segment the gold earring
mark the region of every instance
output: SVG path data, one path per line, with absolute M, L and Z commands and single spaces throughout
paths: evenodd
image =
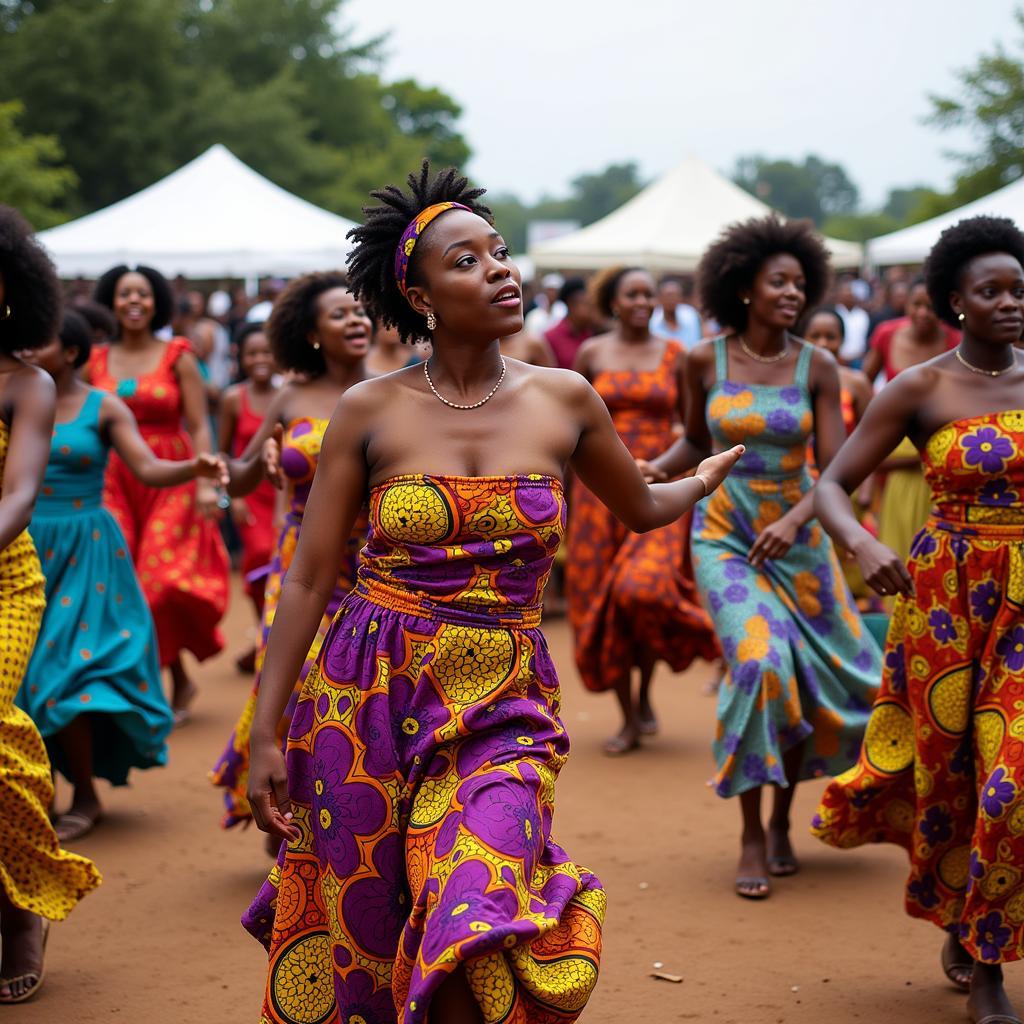
M 437 323 L 436 317 L 432 311 L 431 311 L 426 314 L 426 326 L 428 331 L 432 332 L 436 329 Z
M 9 320 L 12 316 L 12 312 L 11 308 L 9 304 L 5 304 L 3 308 L 2 314 L 0 314 L 0 321 Z
M 963 322 L 965 319 L 965 315 L 962 311 L 958 316 L 958 321 Z

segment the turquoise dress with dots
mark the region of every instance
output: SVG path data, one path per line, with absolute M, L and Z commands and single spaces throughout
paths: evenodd
M 56 735 L 80 714 L 89 714 L 94 730 L 94 775 L 119 786 L 126 783 L 130 769 L 164 765 L 173 717 L 162 689 L 154 627 L 120 528 L 101 502 L 109 445 L 100 430 L 100 407 L 105 393 L 91 389 L 76 419 L 55 425 L 45 478 L 30 525 L 45 577 L 46 608 L 37 642 L 16 702 L 30 715 L 45 740 L 54 767 L 68 775 Z

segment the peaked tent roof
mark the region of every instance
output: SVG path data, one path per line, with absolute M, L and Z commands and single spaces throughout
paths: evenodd
M 873 264 L 881 266 L 905 263 L 922 263 L 942 232 L 964 218 L 981 215 L 1007 217 L 1015 221 L 1019 226 L 1024 225 L 1024 177 L 988 195 L 967 204 L 953 211 L 869 241 L 867 248 L 870 260 Z
M 218 143 L 187 164 L 139 192 L 92 214 L 40 233 L 39 238 L 54 259 L 61 277 L 95 277 L 117 263 L 152 265 L 168 276 L 180 274 L 193 278 L 244 277 L 293 274 L 342 266 L 350 247 L 345 237 L 353 222 L 322 209 L 280 188 L 239 160 L 224 146 Z
M 688 157 L 616 210 L 581 230 L 531 247 L 530 254 L 539 269 L 593 270 L 624 263 L 641 265 L 655 271 L 693 271 L 707 247 L 728 224 L 768 214 L 771 208 L 695 157 Z M 846 268 L 860 266 L 863 248 L 857 243 L 825 238 L 835 265 Z

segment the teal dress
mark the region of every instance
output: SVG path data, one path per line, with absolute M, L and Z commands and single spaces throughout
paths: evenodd
M 726 340 L 715 339 L 716 379 L 708 396 L 706 416 L 717 449 L 745 443 L 746 453 L 718 490 L 698 506 L 693 525 L 692 547 L 696 579 L 726 656 L 730 675 L 719 691 L 717 732 L 713 748 L 718 769 L 712 785 L 725 798 L 768 783 L 786 786 L 782 757 L 786 750 L 806 740 L 800 778 L 839 774 L 857 761 L 873 698 L 881 676 L 881 652 L 858 613 L 831 542 L 815 520 L 804 525 L 787 555 L 754 568 L 746 556 L 761 531 L 796 505 L 813 484 L 807 463 L 808 440 L 813 430 L 813 409 L 808 383 L 812 346 L 802 345 L 792 386 L 746 384 L 729 380 Z
M 118 525 L 101 503 L 109 446 L 100 433 L 100 408 L 105 393 L 91 389 L 77 418 L 55 426 L 45 480 L 29 527 L 44 571 L 46 604 L 41 630 L 16 702 L 34 721 L 47 744 L 53 766 L 68 775 L 55 735 L 80 714 L 89 713 L 94 729 L 94 775 L 119 786 L 126 783 L 130 767 L 145 768 L 166 763 L 166 740 L 174 721 L 162 689 L 153 622 Z

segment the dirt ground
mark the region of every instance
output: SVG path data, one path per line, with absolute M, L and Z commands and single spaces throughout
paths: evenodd
M 804 867 L 799 876 L 777 882 L 772 898 L 762 903 L 743 902 L 730 891 L 738 845 L 739 808 L 707 790 L 715 701 L 700 692 L 711 671 L 703 664 L 680 676 L 660 675 L 654 694 L 664 727 L 638 754 L 616 760 L 601 755 L 600 742 L 616 723 L 612 698 L 584 693 L 573 670 L 567 625 L 555 621 L 547 631 L 563 684 L 565 717 L 574 750 L 559 783 L 554 835 L 572 856 L 599 874 L 610 894 L 601 979 L 582 1020 L 587 1024 L 639 1021 L 652 1024 L 689 1020 L 742 1024 L 885 1022 L 916 1024 L 966 1020 L 965 998 L 946 983 L 939 969 L 940 932 L 902 913 L 903 851 L 878 847 L 843 853 L 824 848 L 805 832 L 822 784 L 803 785 L 795 802 L 796 846 Z M 233 653 L 248 629 L 248 608 L 238 599 L 227 622 L 230 650 L 198 671 L 201 692 L 193 722 L 172 736 L 169 767 L 134 775 L 131 788 L 103 792 L 108 816 L 96 833 L 73 846 L 99 864 L 105 883 L 51 933 L 45 989 L 37 1000 L 5 1014 L 20 1024 L 91 1024 L 97 1022 L 256 1024 L 264 982 L 265 954 L 237 922 L 270 865 L 256 830 L 224 832 L 219 828 L 220 798 L 205 776 L 228 736 L 250 683 L 233 668 Z M 1009 969 L 1009 993 L 1024 1006 L 1024 971 Z M 649 977 L 654 961 L 684 979 L 678 985 Z

